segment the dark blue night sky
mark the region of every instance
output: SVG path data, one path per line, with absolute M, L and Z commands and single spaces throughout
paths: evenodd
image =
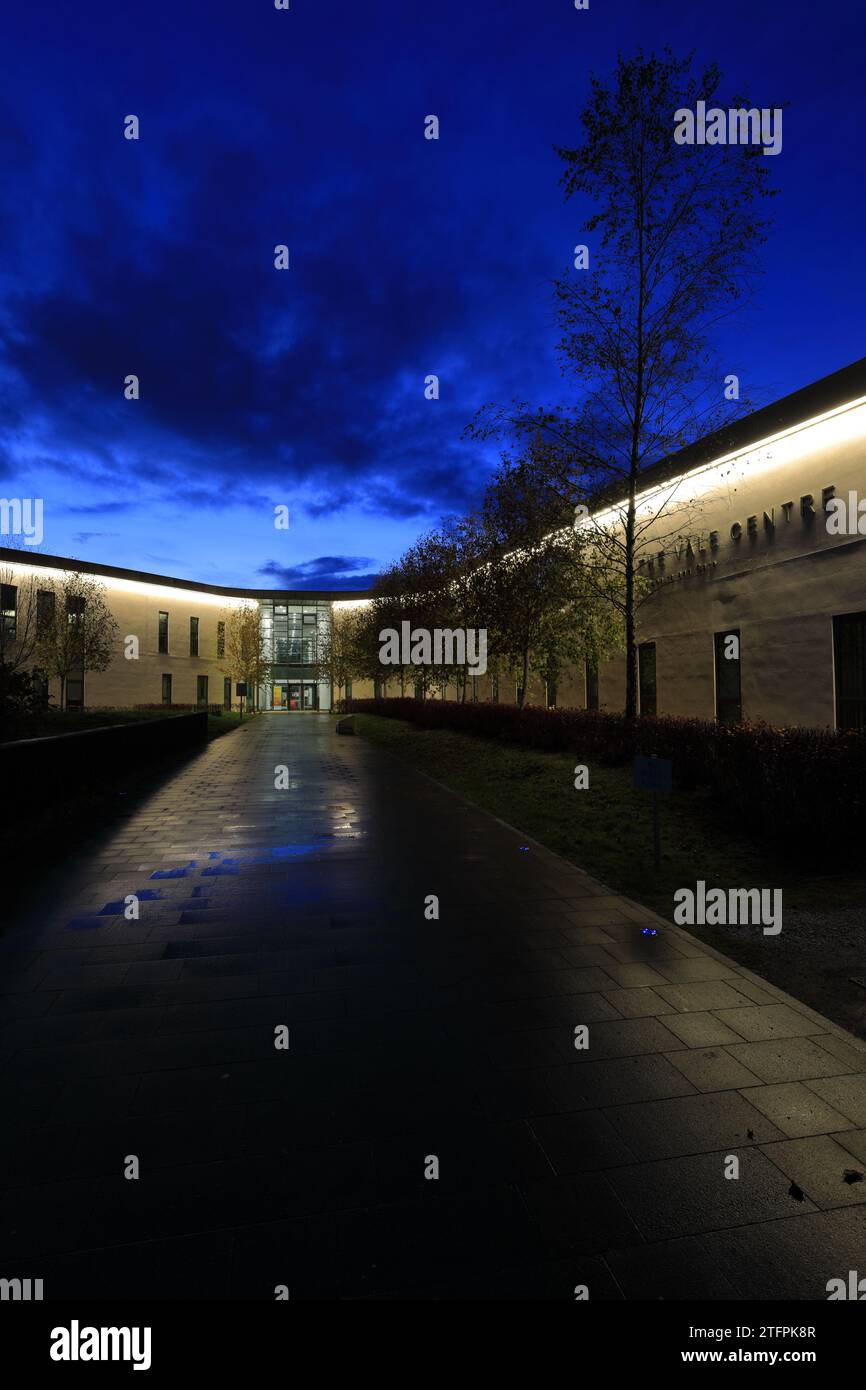
M 114 3 L 7 5 L 3 21 L 0 424 L 0 492 L 45 499 L 45 551 L 229 584 L 359 587 L 444 512 L 471 506 L 490 471 L 495 452 L 461 437 L 466 422 L 486 400 L 564 401 L 575 388 L 558 370 L 550 281 L 570 264 L 585 209 L 562 201 L 554 145 L 575 143 L 590 70 L 608 75 L 618 54 L 664 47 L 721 63 L 730 95 L 741 89 L 757 107 L 786 103 L 783 152 L 770 163 L 779 194 L 753 306 L 720 339 L 723 363 L 762 404 L 865 355 L 863 0 L 734 0 L 723 5 L 597 0 L 583 13 L 569 0 L 293 0 L 287 14 L 268 1 Z M 142 400 L 125 402 L 122 381 L 131 372 L 141 377 Z M 123 139 L 123 119 L 132 112 L 141 119 L 140 141 Z M 291 270 L 272 268 L 276 243 L 290 247 Z M 422 138 L 429 112 L 442 121 L 439 143 Z M 290 506 L 289 531 L 274 531 L 273 507 Z M 441 377 L 441 400 L 423 398 L 427 373 Z

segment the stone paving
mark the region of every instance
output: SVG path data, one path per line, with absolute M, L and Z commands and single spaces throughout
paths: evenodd
M 0 1185 L 0 1276 L 44 1278 L 46 1297 L 271 1298 L 280 1284 L 295 1298 L 569 1298 L 584 1284 L 591 1299 L 826 1299 L 826 1282 L 866 1266 L 866 1049 L 827 1020 L 362 739 L 337 737 L 325 716 L 266 715 L 211 745 L 35 891 L 31 906 L 0 939 Z M 124 916 L 127 895 L 140 899 L 139 921 Z M 439 920 L 424 916 L 428 895 L 439 896 Z M 140 1163 L 138 1181 L 123 1177 L 131 1155 Z M 573 1046 L 580 1025 L 589 1028 L 588 1049 Z M 289 1028 L 288 1050 L 274 1047 L 280 1025 Z M 724 1177 L 731 1155 L 739 1160 L 739 1178 Z

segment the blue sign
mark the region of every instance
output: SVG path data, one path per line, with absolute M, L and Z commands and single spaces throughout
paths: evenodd
M 636 755 L 634 761 L 634 779 L 633 784 L 635 788 L 669 795 L 672 789 L 672 760 L 650 756 Z

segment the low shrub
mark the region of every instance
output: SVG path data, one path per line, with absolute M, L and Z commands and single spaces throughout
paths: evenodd
M 780 728 L 756 722 L 727 726 L 703 720 L 658 716 L 630 720 L 618 713 L 496 704 L 395 698 L 345 701 L 347 711 L 397 718 L 427 730 L 446 729 L 549 752 L 567 751 L 581 761 L 626 766 L 636 754 L 655 755 L 672 760 L 675 787 L 691 790 L 705 787 L 715 799 L 723 821 L 786 848 L 842 851 L 860 848 L 866 824 L 866 736 L 810 728 Z

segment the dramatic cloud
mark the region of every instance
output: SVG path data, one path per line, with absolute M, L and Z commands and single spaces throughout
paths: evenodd
M 93 559 L 143 565 L 158 535 L 180 573 L 250 583 L 273 550 L 273 508 L 289 505 L 292 558 L 275 558 L 273 576 L 312 575 L 321 555 L 363 547 L 371 575 L 444 514 L 474 505 L 496 460 L 495 448 L 465 439 L 464 425 L 486 400 L 562 400 L 581 386 L 560 376 L 550 287 L 585 232 L 586 207 L 562 202 L 554 145 L 573 141 L 591 66 L 602 73 L 614 65 L 621 28 L 546 0 L 537 8 L 445 0 L 429 15 L 393 0 L 250 12 L 221 0 L 207 7 L 206 40 L 199 21 L 169 23 L 167 7 L 129 21 L 107 0 L 96 0 L 83 11 L 17 12 L 5 25 L 6 70 L 0 108 L 0 471 L 5 493 L 44 497 L 48 547 L 60 553 L 77 541 Z M 745 379 L 771 362 L 772 385 L 780 394 L 860 355 L 856 332 L 863 194 L 844 159 L 800 128 L 779 161 L 799 196 L 778 218 L 760 321 L 730 338 L 725 354 Z M 813 82 L 778 38 L 744 56 L 736 25 L 751 22 L 746 0 L 736 0 L 705 40 L 736 80 L 775 74 L 769 105 Z M 859 148 L 864 100 L 854 60 L 843 49 L 815 71 L 833 71 L 846 95 L 846 128 Z M 628 18 L 635 45 L 683 28 L 686 49 L 695 31 L 671 0 Z M 820 240 L 834 255 L 804 266 L 799 248 Z M 132 111 L 140 118 L 140 140 L 123 139 L 123 120 Z M 428 112 L 440 116 L 440 140 L 422 138 Z M 290 269 L 274 269 L 274 247 L 288 245 Z M 425 380 L 439 378 L 439 399 L 425 399 Z M 130 376 L 138 378 L 138 400 L 123 395 Z
M 259 568 L 259 574 L 277 581 L 276 587 L 304 589 L 342 589 L 363 590 L 368 588 L 376 578 L 376 572 L 369 569 L 363 573 L 359 573 L 374 562 L 367 557 L 335 556 L 322 556 L 294 567 L 283 566 L 271 560 Z

